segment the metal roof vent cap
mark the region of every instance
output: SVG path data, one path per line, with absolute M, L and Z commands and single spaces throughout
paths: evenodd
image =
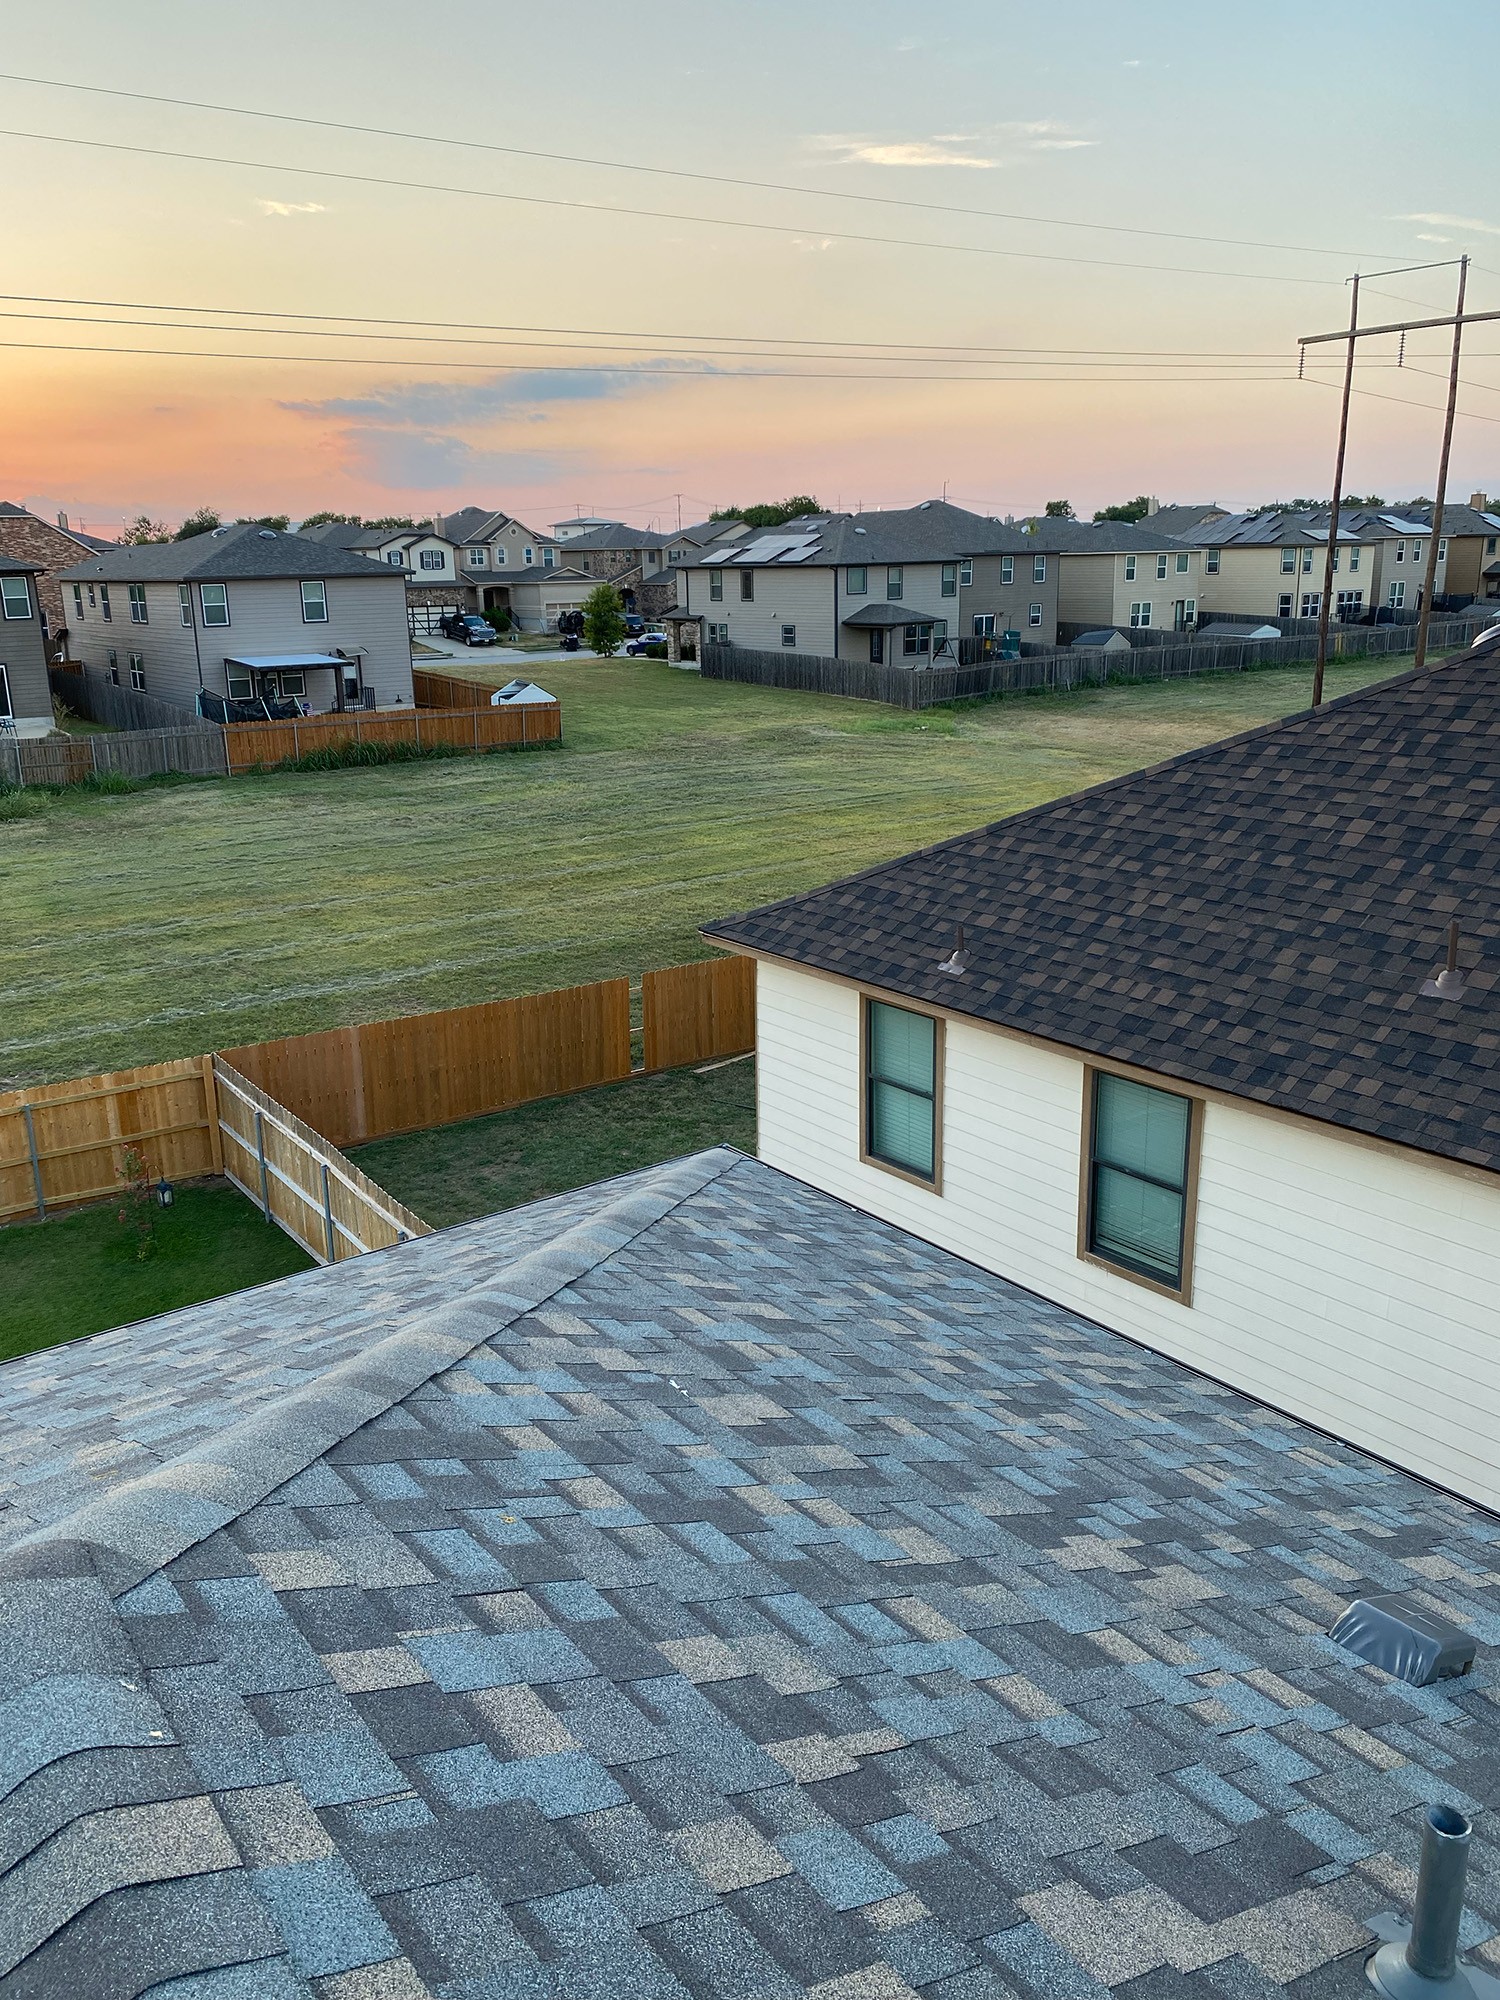
M 1453 1001 L 1462 1000 L 1466 991 L 1466 985 L 1458 966 L 1459 922 L 1455 919 L 1450 922 L 1446 963 L 1421 988 L 1421 996 Z
M 1384 1940 L 1365 1966 L 1370 1985 L 1388 2000 L 1500 2000 L 1500 1979 L 1458 1959 L 1458 1943 L 1472 1830 L 1469 1819 L 1454 1805 L 1435 1804 L 1424 1815 L 1421 1855 L 1411 1922 L 1388 1913 L 1369 1919 L 1369 1929 Z
M 940 973 L 953 977 L 961 976 L 966 972 L 972 961 L 972 955 L 966 945 L 964 929 L 961 923 L 957 928 L 956 941 L 952 952 L 938 964 L 937 969 Z
M 269 529 L 263 528 L 258 531 L 258 538 L 265 539 L 273 539 L 277 538 L 277 531 Z

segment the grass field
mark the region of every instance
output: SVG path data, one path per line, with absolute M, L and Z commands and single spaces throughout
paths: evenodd
M 850 701 L 708 681 L 656 662 L 548 662 L 543 683 L 563 698 L 566 744 L 557 750 L 407 766 L 187 783 L 125 795 L 31 795 L 27 817 L 1 821 L 0 1084 L 69 1077 L 248 1041 L 578 982 L 704 955 L 697 925 L 1305 706 L 1308 672 L 1276 671 L 1008 699 L 918 715 Z M 1389 676 L 1406 663 L 1387 659 L 1332 668 L 1331 694 Z
M 173 1208 L 156 1214 L 156 1251 L 144 1261 L 137 1258 L 137 1239 L 110 1203 L 34 1224 L 13 1224 L 0 1230 L 0 1360 L 310 1269 L 313 1261 L 277 1227 L 267 1225 L 257 1210 L 236 1190 L 220 1185 L 179 1187 Z

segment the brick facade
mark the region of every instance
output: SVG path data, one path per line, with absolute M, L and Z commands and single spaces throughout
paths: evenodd
M 58 636 L 69 626 L 62 588 L 55 575 L 91 554 L 89 547 L 62 530 L 26 512 L 0 512 L 0 554 L 43 565 L 43 571 L 34 578 L 38 601 L 46 622 L 49 654 L 54 648 Z

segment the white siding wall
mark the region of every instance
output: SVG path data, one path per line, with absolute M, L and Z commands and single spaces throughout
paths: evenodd
M 1500 1190 L 1427 1160 L 1361 1147 L 1328 1130 L 1210 1101 L 1204 1108 L 1192 1305 L 1184 1306 L 1076 1256 L 1084 1072 L 1082 1060 L 958 1022 L 947 1024 L 942 1196 L 864 1164 L 859 1157 L 859 997 L 853 988 L 761 963 L 758 1001 L 760 1156 L 773 1165 L 1151 1347 L 1490 1507 L 1500 1506 L 1500 1351 L 1493 1303 L 1500 1294 Z
M 796 626 L 796 646 L 787 650 L 830 657 L 836 652 L 831 571 L 828 567 L 809 570 L 754 566 L 755 600 L 746 603 L 740 596 L 740 571 L 727 563 L 723 569 L 724 597 L 720 604 L 710 598 L 710 569 L 691 569 L 678 583 L 688 582 L 690 597 L 686 607 L 703 615 L 708 622 L 727 624 L 731 644 L 776 651 L 781 647 L 781 627 L 784 623 Z

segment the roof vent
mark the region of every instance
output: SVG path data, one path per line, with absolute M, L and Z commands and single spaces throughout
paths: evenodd
M 1446 962 L 1421 988 L 1422 996 L 1454 1001 L 1462 1000 L 1466 991 L 1466 984 L 1458 967 L 1459 924 L 1456 919 L 1450 921 Z
M 966 945 L 964 929 L 960 924 L 957 928 L 955 945 L 950 954 L 938 964 L 937 969 L 940 973 L 953 977 L 962 976 L 967 970 L 971 962 L 972 955 Z
M 262 529 L 258 531 L 258 538 L 263 539 L 273 539 L 277 538 L 276 531 L 268 529 Z
M 918 511 L 927 511 L 933 503 L 930 500 L 919 504 Z
M 861 526 L 855 526 L 853 530 L 854 534 L 865 535 L 869 531 Z
M 1474 1638 L 1457 1625 L 1425 1609 L 1410 1596 L 1394 1593 L 1357 1599 L 1339 1616 L 1328 1636 L 1357 1657 L 1410 1684 L 1423 1687 L 1443 1678 L 1462 1676 L 1470 1671 L 1477 1651 Z

